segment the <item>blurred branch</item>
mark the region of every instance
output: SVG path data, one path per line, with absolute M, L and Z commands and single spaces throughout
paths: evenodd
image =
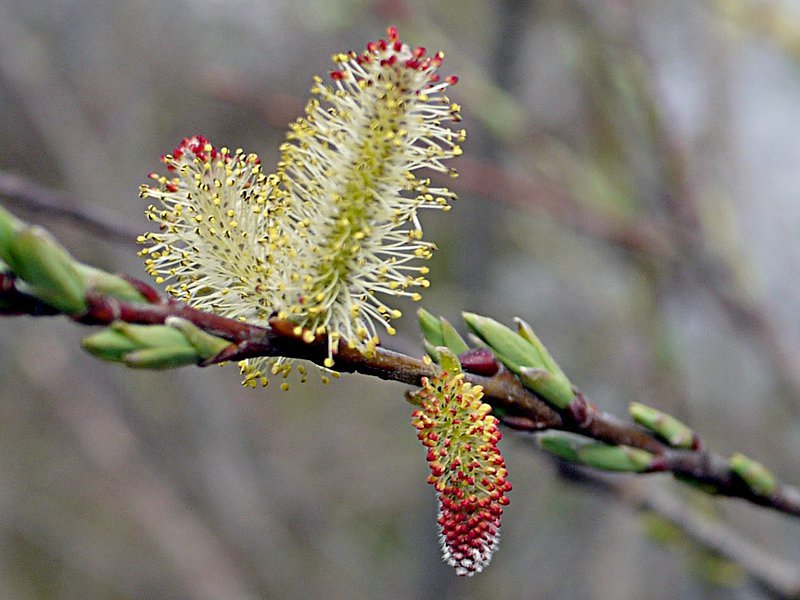
M 752 36 L 765 38 L 776 45 L 790 58 L 796 62 L 800 61 L 800 17 L 797 12 L 782 3 L 745 0 L 711 0 L 710 7 L 732 23 L 741 31 Z
M 107 483 L 109 492 L 154 542 L 161 559 L 171 566 L 186 598 L 197 600 L 213 600 L 221 598 L 254 599 L 260 597 L 242 567 L 231 556 L 223 540 L 174 486 L 146 457 L 139 446 L 137 435 L 110 404 L 98 401 L 97 395 L 77 396 L 53 392 L 54 409 L 58 417 L 77 439 L 81 452 Z
M 243 109 L 257 116 L 273 127 L 283 129 L 303 112 L 304 99 L 292 95 L 280 93 L 256 82 L 250 73 L 228 68 L 209 66 L 198 72 L 192 80 L 199 93 L 226 102 Z
M 678 498 L 655 488 L 646 488 L 631 480 L 622 481 L 617 477 L 589 470 L 572 464 L 561 462 L 558 469 L 559 474 L 565 478 L 609 494 L 641 511 L 651 511 L 675 525 L 692 541 L 717 554 L 740 565 L 751 577 L 771 593 L 784 598 L 800 598 L 800 569 L 794 564 L 766 552 L 724 524 L 699 515 Z
M 0 171 L 0 196 L 11 206 L 30 215 L 42 215 L 46 218 L 64 220 L 75 226 L 114 242 L 130 244 L 140 235 L 138 230 L 118 222 L 109 214 L 96 207 L 81 206 L 73 199 L 66 195 L 35 183 L 23 177 Z
M 110 155 L 107 142 L 98 131 L 71 85 L 65 85 L 56 62 L 57 58 L 39 31 L 27 26 L 24 19 L 19 17 L 9 3 L 0 3 L 0 84 L 19 100 L 44 143 L 37 151 L 46 151 L 51 160 L 50 167 L 59 172 L 68 181 L 70 189 L 81 190 L 85 197 L 93 200 L 113 196 L 121 191 L 119 182 L 109 171 L 98 167 L 107 163 Z
M 626 223 L 580 205 L 565 188 L 541 178 L 508 169 L 499 164 L 463 157 L 459 157 L 459 178 L 452 184 L 454 188 L 524 209 L 541 211 L 557 222 L 581 233 L 632 253 L 638 253 L 655 256 L 665 261 L 671 261 L 677 253 L 668 235 L 653 222 L 642 220 Z
M 628 51 L 638 60 L 629 62 L 645 61 L 646 68 L 628 68 L 629 80 L 639 100 L 645 108 L 649 133 L 659 157 L 664 181 L 664 202 L 675 247 L 681 249 L 681 262 L 724 311 L 733 326 L 750 335 L 761 345 L 786 393 L 785 402 L 794 414 L 800 414 L 800 354 L 789 345 L 773 321 L 767 308 L 742 286 L 737 274 L 737 267 L 744 259 L 741 250 L 723 253 L 714 250 L 708 238 L 707 226 L 699 208 L 700 201 L 693 176 L 691 161 L 686 148 L 675 136 L 675 128 L 670 126 L 663 104 L 656 91 L 655 68 L 645 49 L 641 33 L 636 30 L 634 18 Z

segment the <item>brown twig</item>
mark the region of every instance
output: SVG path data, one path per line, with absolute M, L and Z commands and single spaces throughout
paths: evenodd
M 483 386 L 486 400 L 497 409 L 499 419 L 515 429 L 533 432 L 548 429 L 569 431 L 611 444 L 630 446 L 646 450 L 656 455 L 650 472 L 670 472 L 684 479 L 707 486 L 717 494 L 740 498 L 784 513 L 800 516 L 800 490 L 781 484 L 770 495 L 758 495 L 731 471 L 726 459 L 703 450 L 677 450 L 669 448 L 648 431 L 599 410 L 580 393 L 567 410 L 557 411 L 528 389 L 508 371 L 502 369 L 491 377 L 467 373 L 467 379 L 474 384 Z M 171 315 L 187 319 L 203 330 L 233 342 L 236 349 L 226 351 L 207 364 L 260 356 L 280 356 L 307 360 L 322 365 L 326 355 L 324 339 L 308 344 L 295 335 L 291 324 L 277 319 L 270 320 L 269 326 L 261 327 L 196 309 L 176 300 L 163 298 L 143 282 L 135 282 L 150 303 L 131 303 L 90 291 L 87 296 L 88 307 L 83 313 L 71 316 L 75 321 L 88 325 L 107 325 L 115 321 L 139 324 L 163 324 Z M 335 354 L 334 369 L 341 372 L 363 374 L 417 386 L 434 373 L 434 367 L 419 359 L 379 347 L 372 356 L 366 356 L 341 341 Z M 0 273 L 0 306 L 6 306 L 5 314 L 25 314 L 44 316 L 55 312 L 18 289 L 12 275 Z

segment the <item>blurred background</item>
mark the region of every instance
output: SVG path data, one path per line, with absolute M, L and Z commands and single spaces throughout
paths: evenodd
M 718 453 L 746 452 L 792 483 L 800 483 L 800 201 L 800 2 L 794 0 L 137 0 L 0 0 L 0 202 L 23 218 L 48 227 L 83 261 L 146 279 L 133 239 L 146 227 L 138 187 L 182 137 L 200 132 L 219 145 L 240 146 L 273 165 L 287 125 L 301 113 L 313 75 L 330 71 L 330 55 L 384 36 L 387 24 L 397 25 L 405 42 L 445 52 L 445 72 L 461 76 L 450 97 L 462 105 L 468 137 L 453 186 L 460 198 L 451 214 L 423 214 L 427 237 L 439 244 L 423 306 L 458 323 L 461 310 L 529 320 L 574 382 L 603 409 L 623 416 L 630 401 L 646 402 L 687 420 Z M 14 599 L 477 598 L 762 598 L 768 593 L 745 571 L 645 509 L 641 498 L 673 498 L 686 510 L 755 544 L 767 563 L 800 559 L 800 522 L 732 500 L 710 499 L 661 476 L 614 478 L 611 491 L 571 480 L 525 436 L 507 432 L 502 445 L 514 487 L 504 519 L 502 544 L 487 572 L 462 580 L 439 559 L 435 501 L 402 386 L 358 376 L 278 390 L 242 390 L 236 368 L 184 369 L 169 373 L 135 372 L 94 360 L 78 348 L 87 331 L 56 318 L 0 320 L 0 597 Z M 411 305 L 388 347 L 421 354 Z M 48 200 L 106 223 L 99 229 L 30 200 L 44 197 L 34 184 L 58 192 Z

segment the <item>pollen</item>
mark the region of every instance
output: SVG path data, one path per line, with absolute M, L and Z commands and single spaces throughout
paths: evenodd
M 446 208 L 455 195 L 444 188 L 430 188 L 430 181 L 415 174 L 425 169 L 449 173 L 442 162 L 461 153 L 458 134 L 447 127 L 457 110 L 444 93 L 456 80 L 439 76 L 443 55 L 403 44 L 395 27 L 388 30 L 386 39 L 368 43 L 365 51 L 334 54 L 330 84 L 317 77 L 304 116 L 294 123 L 282 147 L 277 176 L 279 192 L 290 198 L 293 222 L 303 229 L 303 236 L 295 236 L 292 244 L 297 256 L 284 281 L 289 315 L 305 329 L 336 333 L 362 351 L 368 351 L 381 329 L 389 334 L 395 330 L 388 322 L 401 314 L 380 301 L 380 295 L 422 298 L 413 288 L 426 288 L 428 268 L 415 263 L 431 257 L 433 247 L 424 240 L 417 213 L 422 208 Z
M 404 44 L 396 28 L 387 29 L 387 38 L 368 43 L 364 51 L 334 53 L 330 78 L 314 77 L 305 113 L 290 125 L 275 172 L 266 174 L 257 155 L 217 146 L 201 135 L 185 138 L 172 152 L 161 157 L 169 175 L 149 174 L 149 185 L 140 186 L 140 196 L 154 200 L 145 213 L 158 230 L 139 237 L 146 270 L 172 294 L 195 307 L 258 325 L 275 313 L 295 324 L 295 335 L 307 343 L 327 339 L 325 367 L 330 368 L 339 342 L 371 354 L 379 343 L 379 332 L 395 333 L 391 321 L 402 314 L 387 304 L 387 296 L 420 300 L 429 268 L 420 264 L 431 257 L 435 246 L 424 240 L 418 212 L 425 208 L 448 210 L 456 195 L 445 188 L 432 186 L 424 170 L 455 174 L 444 162 L 461 154 L 465 130 L 454 131 L 449 125 L 460 120 L 459 108 L 445 94 L 458 78 L 439 75 L 444 55 Z M 268 372 L 286 374 L 291 362 L 252 358 L 240 365 L 246 386 L 265 385 Z

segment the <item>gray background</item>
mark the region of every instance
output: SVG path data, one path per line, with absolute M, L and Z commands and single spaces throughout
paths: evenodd
M 266 167 L 274 162 L 287 124 L 300 114 L 314 74 L 327 74 L 332 53 L 362 46 L 395 23 L 408 43 L 446 51 L 445 72 L 461 76 L 451 98 L 462 104 L 468 137 L 453 187 L 461 196 L 452 213 L 423 215 L 427 236 L 439 244 L 423 305 L 457 323 L 461 309 L 482 312 L 507 321 L 517 314 L 532 323 L 571 378 L 603 408 L 622 415 L 633 400 L 651 403 L 684 418 L 720 453 L 743 450 L 797 484 L 800 449 L 800 364 L 794 350 L 800 343 L 800 202 L 800 6 L 797 2 L 645 0 L 557 1 L 163 0 L 0 0 L 0 169 L 64 191 L 77 206 L 139 232 L 146 228 L 138 187 L 182 137 L 201 132 L 217 143 L 260 153 Z M 507 433 L 503 443 L 513 485 L 499 552 L 484 575 L 462 580 L 440 562 L 435 529 L 435 502 L 401 385 L 348 375 L 326 387 L 314 379 L 290 389 L 242 390 L 235 367 L 156 373 L 130 371 L 94 360 L 78 349 L 83 330 L 60 319 L 0 320 L 0 597 L 25 599 L 232 598 L 639 598 L 760 597 L 752 582 L 675 531 L 666 531 L 623 500 L 559 478 L 553 463 L 524 436 Z M 792 520 L 763 510 L 693 494 L 662 476 L 619 481 L 683 498 L 688 506 L 790 561 L 800 556 L 800 526 Z M 68 223 L 9 204 L 20 215 L 51 228 L 81 260 L 145 278 L 134 244 L 110 240 Z M 655 252 L 630 252 L 605 234 L 652 226 L 662 232 Z M 678 264 L 663 257 L 684 247 L 680 206 L 693 206 L 702 250 Z M 420 353 L 412 306 L 391 346 Z

